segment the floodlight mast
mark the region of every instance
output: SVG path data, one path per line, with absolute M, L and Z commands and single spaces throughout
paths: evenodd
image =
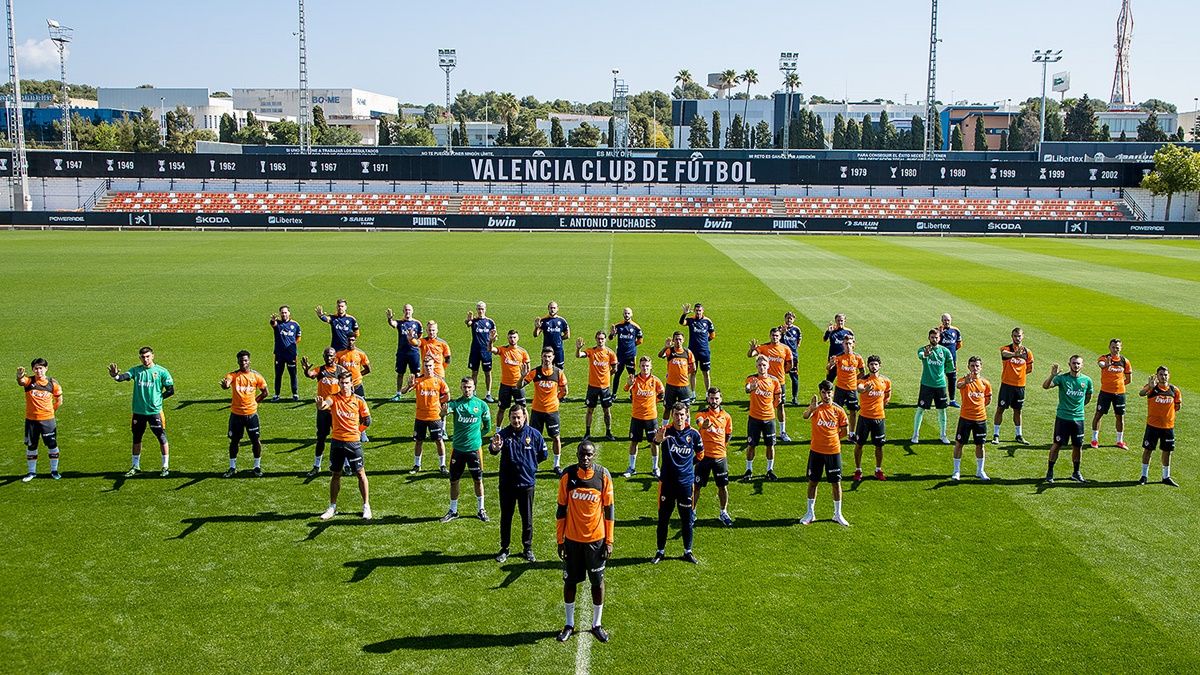
M 32 211 L 32 201 L 28 191 L 27 166 L 23 117 L 20 106 L 21 97 L 20 82 L 15 44 L 15 33 L 13 15 L 13 0 L 6 0 L 7 28 L 7 42 L 9 61 L 10 98 L 9 107 L 9 127 L 12 144 L 11 195 L 13 211 Z
M 1041 126 L 1038 147 L 1038 157 L 1040 162 L 1042 156 L 1042 145 L 1045 139 L 1046 113 L 1046 78 L 1047 68 L 1049 63 L 1056 63 L 1062 60 L 1062 50 L 1035 50 L 1032 59 L 1033 63 L 1041 63 L 1043 67 L 1042 80 L 1041 111 Z
M 613 97 L 612 101 L 613 115 L 613 138 L 609 140 L 611 147 L 616 150 L 620 156 L 627 156 L 630 148 L 629 127 L 629 114 L 630 110 L 628 100 L 629 87 L 624 80 L 618 77 L 620 71 L 613 68 Z
M 72 138 L 69 91 L 66 77 L 65 62 L 65 53 L 66 47 L 73 39 L 73 29 L 63 26 L 53 19 L 47 19 L 47 23 L 51 41 L 55 44 L 59 54 L 62 91 L 62 133 L 63 147 L 66 151 L 72 148 Z
M 453 146 L 451 142 L 452 120 L 450 113 L 451 97 L 451 73 L 457 65 L 456 49 L 438 49 L 438 65 L 445 72 L 446 80 L 446 89 L 445 93 L 446 99 L 445 116 L 446 124 L 447 142 L 446 146 L 449 152 L 453 152 Z
M 934 150 L 933 146 L 936 141 L 934 123 L 934 118 L 936 114 L 936 56 L 938 39 L 937 34 L 937 22 L 938 0 L 932 0 L 931 19 L 930 42 L 927 83 L 926 102 L 925 136 L 923 146 L 923 159 L 931 159 L 931 154 Z
M 299 36 L 299 92 L 300 96 L 299 107 L 299 131 L 300 153 L 307 153 L 311 151 L 311 131 L 310 127 L 311 107 L 308 84 L 306 44 L 304 0 L 298 0 Z
M 779 60 L 779 69 L 785 76 L 784 80 L 787 92 L 786 107 L 786 113 L 782 133 L 783 156 L 786 158 L 790 156 L 789 131 L 791 121 L 792 91 L 792 75 L 797 71 L 799 54 L 794 52 L 781 52 Z

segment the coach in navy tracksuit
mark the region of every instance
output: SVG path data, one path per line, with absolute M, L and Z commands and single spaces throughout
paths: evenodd
M 489 448 L 491 455 L 500 454 L 499 483 L 501 549 L 496 558 L 497 562 L 504 563 L 509 554 L 514 507 L 519 511 L 522 523 L 523 558 L 531 562 L 535 561 L 532 545 L 532 512 L 534 500 L 535 477 L 539 464 L 549 458 L 543 436 L 537 430 L 526 424 L 527 418 L 525 407 L 517 403 L 509 411 L 510 425 L 497 432 L 493 437 Z
M 702 445 L 701 435 L 689 426 L 688 404 L 677 402 L 671 410 L 671 425 L 658 428 L 656 438 L 662 459 L 662 469 L 660 474 L 657 537 L 657 551 L 650 563 L 657 564 L 665 560 L 665 547 L 671 514 L 677 506 L 681 521 L 684 550 L 683 560 L 695 564 L 699 563 L 692 550 L 694 517 L 692 497 L 694 488 L 694 464 Z

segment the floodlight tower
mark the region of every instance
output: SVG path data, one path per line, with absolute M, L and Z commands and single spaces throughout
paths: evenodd
M 60 72 L 62 88 L 62 128 L 63 146 L 64 150 L 70 150 L 72 145 L 69 92 L 67 83 L 65 65 L 65 55 L 66 45 L 73 40 L 73 29 L 60 25 L 56 20 L 48 19 L 47 23 L 51 41 L 56 45 L 60 59 Z
M 451 73 L 457 65 L 456 49 L 438 49 L 438 65 L 445 72 L 446 80 L 446 100 L 445 117 L 447 125 L 446 131 L 447 135 L 447 149 L 453 153 L 453 147 L 451 141 L 451 135 L 452 121 L 450 113 L 451 99 Z
M 624 80 L 618 77 L 620 71 L 613 68 L 612 73 L 614 77 L 613 94 L 612 102 L 614 138 L 610 140 L 611 146 L 618 151 L 620 155 L 627 155 L 630 147 L 629 130 L 629 116 L 630 112 L 628 100 L 629 87 Z
M 923 146 L 923 159 L 929 160 L 936 140 L 935 134 L 934 118 L 937 113 L 935 104 L 936 98 L 936 55 L 938 39 L 937 34 L 937 22 L 938 0 L 932 0 L 930 42 L 928 68 L 926 100 L 925 135 Z
M 305 21 L 304 0 L 298 0 L 298 8 L 299 28 L 298 32 L 299 44 L 299 128 L 300 153 L 307 153 L 311 151 L 311 131 L 310 127 L 311 107 L 308 85 Z
M 28 189 L 26 152 L 22 113 L 20 106 L 21 96 L 17 57 L 15 47 L 15 33 L 13 17 L 13 0 L 6 0 L 7 26 L 7 42 L 9 62 L 9 72 L 11 99 L 8 118 L 12 147 L 11 159 L 12 163 L 11 178 L 12 207 L 14 211 L 32 211 L 32 202 Z
M 1137 106 L 1132 98 L 1130 79 L 1130 59 L 1134 24 L 1131 6 L 1131 0 L 1123 0 L 1122 7 L 1117 23 L 1116 62 L 1113 86 L 1110 99 L 1110 110 L 1136 110 Z
M 1033 63 L 1041 63 L 1043 67 L 1041 107 L 1041 127 L 1040 131 L 1038 149 L 1039 162 L 1042 155 L 1042 144 L 1045 138 L 1046 114 L 1046 74 L 1048 63 L 1056 63 L 1062 60 L 1062 50 L 1035 50 L 1032 59 Z
M 787 89 L 786 112 L 782 133 L 783 157 L 790 157 L 789 144 L 789 131 L 791 119 L 792 93 L 792 86 L 793 76 L 798 68 L 798 60 L 799 54 L 794 52 L 781 52 L 779 60 L 779 69 L 784 75 L 784 81 Z

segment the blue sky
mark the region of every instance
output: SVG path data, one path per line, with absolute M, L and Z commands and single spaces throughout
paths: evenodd
M 453 90 L 494 90 L 588 102 L 611 97 L 611 69 L 619 69 L 633 92 L 674 87 L 674 74 L 686 68 L 700 81 L 711 71 L 757 69 L 761 81 L 751 92 L 767 93 L 779 87 L 778 53 L 799 51 L 802 92 L 855 100 L 879 97 L 912 102 L 924 99 L 928 49 L 929 0 L 860 0 L 856 2 L 734 2 L 648 3 L 619 0 L 597 2 L 415 3 L 306 1 L 310 86 L 356 87 L 419 103 L 444 101 L 444 75 L 436 66 L 437 48 L 457 48 L 460 67 L 453 73 Z M 22 78 L 58 78 L 58 57 L 49 41 L 45 20 L 50 17 L 77 30 L 67 61 L 69 81 L 112 87 L 140 85 L 206 87 L 214 89 L 297 86 L 296 2 L 283 0 L 213 1 L 198 3 L 97 3 L 92 0 L 14 0 Z M 1029 60 L 1034 49 L 1064 49 L 1060 70 L 1072 71 L 1072 95 L 1109 99 L 1115 62 L 1113 46 L 1120 0 L 1010 0 L 1006 3 L 940 0 L 938 99 L 988 103 L 1039 95 L 1041 70 Z M 1195 26 L 1200 25 L 1200 3 L 1193 0 L 1134 0 L 1133 98 L 1160 98 L 1190 111 L 1200 93 L 1200 52 L 1195 45 Z

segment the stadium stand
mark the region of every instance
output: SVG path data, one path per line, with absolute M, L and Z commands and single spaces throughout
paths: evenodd
M 1129 219 L 1116 203 L 1108 200 L 1043 199 L 887 198 L 855 197 L 813 197 L 809 198 L 785 198 L 786 215 L 797 217 L 923 219 L 990 219 L 1053 220 L 1068 219 L 1124 221 Z

